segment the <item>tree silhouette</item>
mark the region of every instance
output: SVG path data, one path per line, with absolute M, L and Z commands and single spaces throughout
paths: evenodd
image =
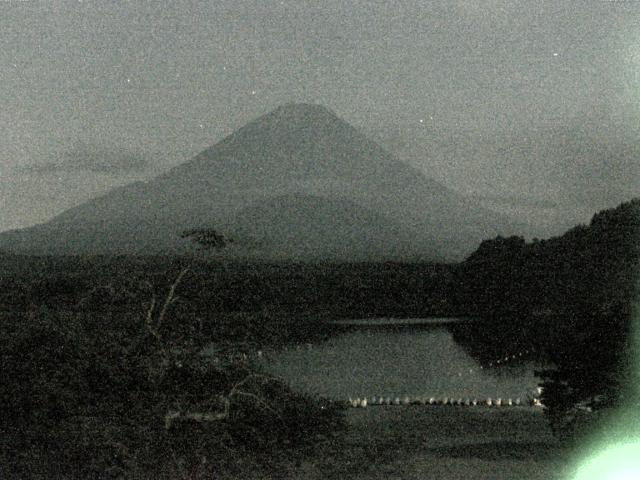
M 553 363 L 554 367 L 542 373 L 544 390 L 543 401 L 554 429 L 559 433 L 569 433 L 575 424 L 578 412 L 595 411 L 624 403 L 629 361 L 633 354 L 630 333 L 633 303 L 637 298 L 636 282 L 640 255 L 640 199 L 636 199 L 609 210 L 597 213 L 588 226 L 582 225 L 573 228 L 560 237 L 527 243 L 519 237 L 488 239 L 457 268 L 457 304 L 466 306 L 484 319 L 476 324 L 453 327 L 455 338 L 488 357 L 504 349 L 516 349 L 520 346 L 534 347 L 542 360 Z
M 233 239 L 225 236 L 212 229 L 193 229 L 182 232 L 181 238 L 188 238 L 204 249 L 220 250 L 233 243 Z

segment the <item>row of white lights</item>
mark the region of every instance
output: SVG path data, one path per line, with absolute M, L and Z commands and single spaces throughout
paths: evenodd
M 412 399 L 406 395 L 402 400 L 399 396 L 393 399 L 390 397 L 378 397 L 373 396 L 370 401 L 366 397 L 353 399 L 350 396 L 346 405 L 356 408 L 365 408 L 369 406 L 402 405 L 438 405 L 461 406 L 492 406 L 496 407 L 509 406 L 522 406 L 527 404 L 531 406 L 543 407 L 539 397 L 534 397 L 525 402 L 518 398 L 513 399 L 511 398 L 504 399 L 500 398 L 493 399 L 489 397 L 485 399 L 469 398 L 464 399 L 460 398 L 456 399 L 447 397 L 440 399 L 433 397 L 428 398 L 424 397 L 419 397 Z M 542 392 L 539 388 L 537 392 Z

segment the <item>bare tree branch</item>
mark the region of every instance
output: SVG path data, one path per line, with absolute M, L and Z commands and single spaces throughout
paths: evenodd
M 282 415 L 268 404 L 264 399 L 253 393 L 239 389 L 252 379 L 262 379 L 261 383 L 274 382 L 279 383 L 280 381 L 276 378 L 260 374 L 249 374 L 234 385 L 226 396 L 222 395 L 217 395 L 224 402 L 224 409 L 220 412 L 192 412 L 170 411 L 165 415 L 165 429 L 169 429 L 175 420 L 192 420 L 201 423 L 225 420 L 229 417 L 232 397 L 241 396 L 253 399 L 257 405 L 269 411 L 275 415 L 281 420 L 283 420 Z
M 282 415 L 264 398 L 257 394 L 245 389 L 250 381 L 255 381 L 261 385 L 270 382 L 280 382 L 276 378 L 266 375 L 249 372 L 239 381 L 234 384 L 226 395 L 218 395 L 218 399 L 222 401 L 223 405 L 222 411 L 184 411 L 179 401 L 175 403 L 177 410 L 171 409 L 164 415 L 164 425 L 166 430 L 170 429 L 173 423 L 178 420 L 190 420 L 198 422 L 215 422 L 224 420 L 229 418 L 232 402 L 235 397 L 242 397 L 250 399 L 260 408 L 269 411 L 283 421 Z M 164 365 L 170 365 L 169 356 L 172 352 L 166 348 L 165 341 L 162 337 L 160 330 L 168 311 L 170 305 L 176 302 L 177 298 L 176 293 L 177 288 L 189 269 L 183 268 L 170 287 L 159 313 L 154 322 L 154 316 L 157 304 L 157 296 L 153 294 L 146 313 L 145 322 L 147 330 L 151 333 L 158 343 L 165 361 Z M 213 241 L 221 241 L 220 237 L 213 236 Z
M 168 307 L 178 299 L 175 296 L 175 292 L 177 287 L 181 281 L 184 276 L 189 270 L 188 268 L 183 268 L 172 285 L 171 286 L 162 308 L 155 326 L 156 330 L 159 329 L 165 317 Z
M 156 298 L 155 294 L 151 297 L 151 301 L 146 315 L 145 322 L 147 329 L 154 337 L 160 344 L 162 341 L 161 337 L 158 331 L 154 328 L 153 323 L 153 314 L 155 309 L 156 303 Z

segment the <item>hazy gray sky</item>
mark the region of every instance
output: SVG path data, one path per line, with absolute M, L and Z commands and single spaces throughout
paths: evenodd
M 189 158 L 252 119 L 288 101 L 320 102 L 447 186 L 500 209 L 549 223 L 587 221 L 591 212 L 640 194 L 640 2 L 634 1 L 421 1 L 165 1 L 62 1 L 8 0 L 0 2 L 0 230 L 25 226 L 42 221 L 113 186 L 149 177 Z

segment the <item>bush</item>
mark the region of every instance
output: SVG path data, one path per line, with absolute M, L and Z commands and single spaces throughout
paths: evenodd
M 318 441 L 344 425 L 337 408 L 320 404 L 316 399 L 289 391 L 287 386 L 243 360 L 229 347 L 212 358 L 200 355 L 201 339 L 184 337 L 181 342 L 165 342 L 163 337 L 176 339 L 185 332 L 181 325 L 176 333 L 168 320 L 151 327 L 140 318 L 112 318 L 81 313 L 57 312 L 44 308 L 27 315 L 5 315 L 0 324 L 3 379 L 0 387 L 3 409 L 1 429 L 4 444 L 0 456 L 4 478 L 46 477 L 51 478 L 111 478 L 134 477 L 183 478 L 225 472 L 239 476 L 244 469 L 273 469 L 313 449 Z

